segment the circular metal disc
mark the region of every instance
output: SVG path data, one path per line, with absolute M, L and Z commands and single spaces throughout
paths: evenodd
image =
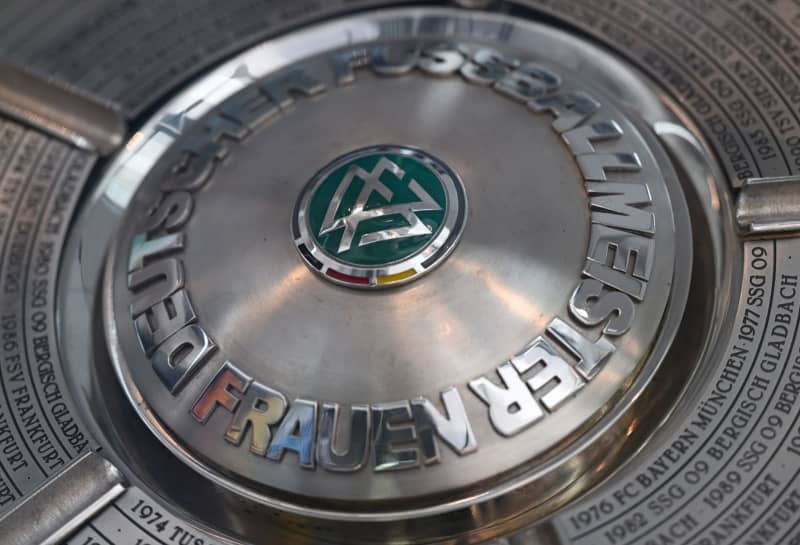
M 582 1 L 454 2 L 451 8 L 406 8 L 359 14 L 385 0 L 271 2 L 270 9 L 246 0 L 161 10 L 120 0 L 76 6 L 8 0 L 0 14 L 7 27 L 0 37 L 0 211 L 3 359 L 0 400 L 0 535 L 12 543 L 64 541 L 70 545 L 128 542 L 427 544 L 530 543 L 567 544 L 794 542 L 798 477 L 798 240 L 800 134 L 791 65 L 794 9 L 785 1 L 595 3 Z
M 602 90 L 544 59 L 467 43 L 420 42 L 377 43 L 318 54 L 252 82 L 197 120 L 155 167 L 133 200 L 108 268 L 106 313 L 108 340 L 125 383 L 165 442 L 221 480 L 271 498 L 302 497 L 301 508 L 319 509 L 331 500 L 354 516 L 382 512 L 381 502 L 402 500 L 417 509 L 437 508 L 436 493 L 467 499 L 477 490 L 499 489 L 547 466 L 556 455 L 587 440 L 585 432 L 623 396 L 646 361 L 662 323 L 676 264 L 674 220 L 666 176 L 639 130 Z M 363 277 L 371 286 L 408 268 L 408 256 L 420 263 L 441 248 L 436 270 L 406 286 L 371 293 L 338 287 Z M 392 236 L 420 224 L 426 235 L 403 238 L 421 247 L 359 254 L 342 273 L 352 241 Z M 447 176 L 426 179 L 421 163 L 402 162 L 411 149 Z M 358 220 L 377 211 L 394 224 L 359 227 Z M 408 181 L 403 169 L 415 170 L 428 187 Z M 375 148 L 389 141 L 408 148 Z M 436 221 L 430 209 L 446 209 Z M 333 245 L 321 240 L 333 232 Z

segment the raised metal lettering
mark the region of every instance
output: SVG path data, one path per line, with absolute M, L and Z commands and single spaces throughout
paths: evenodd
M 547 111 L 553 114 L 556 118 L 551 124 L 556 132 L 562 133 L 579 125 L 600 108 L 600 104 L 595 99 L 585 92 L 575 92 L 573 93 L 564 93 L 536 98 L 528 102 L 528 106 L 538 113 Z
M 593 142 L 611 140 L 619 138 L 624 134 L 622 129 L 616 121 L 610 120 L 580 126 L 561 133 L 561 137 L 575 156 L 595 153 Z
M 313 469 L 315 465 L 314 454 L 314 434 L 316 427 L 317 405 L 315 401 L 300 399 L 295 399 L 288 412 L 275 433 L 267 452 L 267 457 L 276 461 L 281 461 L 286 450 L 294 451 L 298 456 L 299 462 L 302 467 Z
M 468 454 L 477 450 L 477 442 L 469 422 L 460 394 L 456 388 L 452 387 L 441 392 L 441 396 L 447 417 L 442 415 L 431 401 L 422 397 L 412 400 L 412 408 L 417 432 L 419 436 L 423 455 L 427 464 L 438 462 L 440 458 L 437 444 L 434 438 L 434 434 L 438 435 L 453 451 L 460 455 Z
M 561 86 L 561 78 L 549 69 L 538 64 L 532 63 L 526 63 L 499 79 L 494 85 L 496 90 L 503 94 L 521 102 L 525 102 L 532 99 L 542 97 L 556 91 Z
M 164 235 L 148 241 L 146 234 L 141 233 L 134 236 L 131 246 L 131 250 L 129 256 L 129 261 L 128 272 L 132 272 L 142 268 L 146 259 L 184 249 L 184 235 L 180 233 Z
M 591 341 L 564 321 L 555 317 L 548 326 L 547 331 L 571 353 L 578 359 L 577 369 L 587 380 L 593 378 L 599 371 L 604 361 L 614 353 L 615 347 L 609 340 L 602 336 L 596 341 Z
M 646 184 L 617 182 L 597 183 L 586 183 L 586 189 L 590 196 L 590 204 L 592 212 L 592 222 L 612 227 L 616 227 L 639 233 L 650 235 L 655 234 L 655 220 L 653 212 L 639 207 L 652 203 L 652 198 L 650 190 Z
M 612 264 L 613 268 L 621 272 L 629 272 L 633 275 L 643 280 L 649 280 L 652 270 L 655 245 L 654 239 L 645 237 L 605 225 L 593 224 L 591 229 L 589 247 L 587 258 L 601 263 Z
M 156 374 L 173 395 L 178 394 L 190 378 L 215 350 L 216 345 L 201 327 L 194 325 L 188 325 L 166 340 L 154 353 L 152 357 L 152 365 Z
M 276 115 L 279 111 L 279 106 L 272 98 L 264 93 L 257 86 L 251 86 L 240 92 L 226 101 L 222 108 L 222 113 L 226 116 L 236 120 L 250 131 L 252 131 L 262 124 Z
M 189 191 L 195 191 L 201 187 L 207 182 L 214 170 L 217 160 L 223 158 L 228 150 L 217 143 L 209 141 L 206 137 L 195 137 L 197 143 L 192 146 L 187 144 L 180 159 L 160 183 L 160 189 L 165 192 L 182 190 Z
M 324 403 L 321 410 L 317 444 L 317 463 L 326 470 L 337 472 L 356 472 L 365 465 L 369 452 L 369 441 L 371 430 L 371 414 L 368 405 L 353 405 L 350 410 L 350 427 L 346 432 L 347 438 L 343 437 L 345 433 L 340 424 L 340 406 L 336 403 Z M 342 442 L 348 446 L 345 450 L 340 449 Z
M 602 333 L 613 336 L 618 336 L 627 332 L 633 321 L 635 310 L 633 302 L 627 295 L 617 291 L 605 291 L 603 283 L 594 279 L 588 278 L 582 280 L 571 296 L 569 303 L 570 313 L 581 323 L 588 326 L 595 326 L 607 320 Z
M 146 355 L 150 356 L 159 345 L 186 325 L 195 322 L 197 317 L 187 293 L 185 289 L 180 289 L 175 292 L 140 315 L 135 319 L 134 326 L 141 346 Z
M 336 54 L 331 58 L 334 74 L 334 79 L 337 85 L 346 85 L 354 82 L 355 78 L 354 69 L 359 67 L 366 66 L 370 63 L 370 58 L 369 51 L 364 48 L 359 48 L 346 51 Z
M 174 258 L 160 260 L 129 274 L 128 279 L 128 287 L 133 291 L 142 291 L 133 297 L 130 307 L 131 316 L 135 317 L 161 302 L 184 285 L 184 276 L 183 267 L 180 261 Z
M 490 421 L 497 432 L 506 437 L 514 435 L 544 417 L 544 412 L 530 392 L 511 363 L 506 362 L 496 369 L 506 387 L 497 386 L 484 376 L 469 382 L 469 387 L 489 408 Z
M 418 68 L 426 74 L 433 76 L 448 76 L 454 74 L 464 64 L 465 58 L 455 44 L 447 43 L 442 43 L 424 47 L 421 52 L 417 64 Z
M 535 374 L 526 381 L 533 392 L 543 389 L 550 381 L 555 381 L 556 385 L 540 398 L 541 403 L 551 412 L 567 399 L 583 387 L 585 383 L 575 371 L 557 352 L 547 340 L 542 337 L 537 337 L 524 351 L 510 360 L 520 376 L 536 367 Z
M 639 172 L 641 169 L 641 163 L 636 153 L 613 153 L 611 154 L 593 154 L 577 156 L 576 159 L 585 181 L 590 182 L 603 182 L 607 180 L 607 172 Z
M 295 69 L 285 74 L 269 79 L 260 84 L 261 88 L 283 109 L 287 108 L 294 103 L 294 95 L 312 96 L 320 93 L 325 90 L 325 85 L 321 82 L 302 69 Z
M 488 85 L 492 84 L 507 74 L 520 63 L 517 60 L 493 49 L 487 48 L 482 48 L 477 51 L 470 60 L 463 65 L 460 70 L 460 74 L 468 81 L 477 84 L 484 85 Z
M 208 421 L 217 406 L 221 406 L 230 412 L 234 412 L 241 400 L 241 396 L 249 384 L 253 380 L 230 362 L 226 361 L 217 372 L 193 406 L 191 413 L 196 420 L 204 424 Z
M 254 381 L 246 389 L 239 405 L 225 433 L 226 440 L 239 446 L 250 428 L 251 432 L 250 452 L 262 456 L 266 454 L 271 435 L 270 426 L 278 424 L 286 411 L 287 401 L 282 393 Z
M 158 205 L 149 216 L 146 221 L 144 228 L 147 234 L 152 234 L 163 229 L 168 232 L 171 232 L 181 228 L 188 220 L 191 216 L 193 205 L 193 200 L 190 193 L 183 191 L 178 191 L 166 194 Z
M 394 76 L 405 74 L 411 71 L 414 67 L 420 54 L 419 47 L 415 44 L 399 44 L 385 44 L 374 47 L 371 51 L 371 66 L 374 72 L 381 75 Z
M 409 446 L 403 447 L 398 445 L 417 441 L 417 435 L 409 401 L 393 402 L 372 405 L 374 466 L 374 471 L 378 472 L 400 470 L 419 466 L 418 448 Z

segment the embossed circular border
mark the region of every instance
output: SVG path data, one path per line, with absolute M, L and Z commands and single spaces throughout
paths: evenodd
M 356 16 L 318 25 L 257 46 L 219 67 L 175 98 L 138 131 L 104 176 L 94 199 L 106 199 L 108 206 L 125 209 L 143 178 L 143 173 L 150 169 L 168 149 L 175 138 L 158 130 L 162 119 L 177 112 L 185 123 L 192 124 L 213 108 L 216 103 L 202 100 L 209 95 L 232 94 L 251 83 L 245 78 L 238 79 L 233 76 L 243 65 L 249 67 L 249 77 L 254 78 L 325 50 L 379 40 L 386 21 L 403 19 L 407 21 L 425 18 L 456 19 L 469 27 L 460 27 L 451 34 L 465 39 L 482 30 L 487 32 L 512 25 L 543 35 L 550 35 L 560 44 L 586 47 L 585 42 L 556 30 L 520 19 L 482 13 L 467 14 L 450 9 L 410 9 L 406 8 Z M 242 486 L 216 473 L 168 436 L 163 424 L 147 405 L 125 366 L 121 364 L 121 355 L 111 348 L 112 362 L 128 397 L 147 426 L 170 450 L 202 475 L 236 493 L 276 509 L 300 515 L 329 520 L 361 522 L 372 521 L 393 522 L 413 518 L 446 516 L 456 510 L 477 514 L 502 507 L 503 512 L 513 511 L 527 519 L 536 506 L 525 500 L 524 506 L 515 501 L 496 503 L 505 494 L 530 490 L 549 478 L 548 474 L 566 462 L 577 463 L 579 457 L 583 464 L 608 458 L 609 452 L 588 452 L 587 447 L 598 442 L 606 444 L 630 418 L 630 412 L 641 405 L 651 405 L 643 397 L 643 388 L 650 383 L 675 335 L 674 323 L 681 315 L 672 314 L 664 319 L 674 324 L 657 341 L 649 358 L 625 394 L 582 443 L 566 450 L 545 465 L 518 475 L 499 485 L 452 500 L 417 508 L 404 507 L 387 511 L 354 513 L 337 509 L 312 507 L 262 494 Z M 626 96 L 649 111 L 641 115 L 653 124 L 661 119 L 675 119 L 663 106 L 652 100 L 652 91 L 643 84 L 626 91 Z M 561 506 L 566 498 L 586 488 L 586 482 L 568 489 L 563 487 L 552 490 L 553 497 L 542 502 Z M 688 291 L 679 290 L 669 305 L 673 312 L 682 307 Z M 598 51 L 592 51 L 598 62 L 614 65 L 627 72 L 619 62 Z M 416 27 L 408 29 L 409 37 L 434 38 Z M 307 40 L 308 32 L 316 32 L 319 40 Z M 104 311 L 109 311 L 108 300 L 104 297 Z M 664 153 L 659 151 L 659 160 L 666 160 Z M 616 80 L 603 77 L 606 82 Z M 678 187 L 673 184 L 670 193 Z

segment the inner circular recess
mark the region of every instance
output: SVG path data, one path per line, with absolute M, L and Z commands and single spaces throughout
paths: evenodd
M 677 187 L 671 170 L 661 171 L 649 142 L 610 97 L 549 60 L 475 45 L 421 43 L 361 46 L 324 54 L 240 86 L 199 115 L 155 165 L 133 198 L 108 263 L 104 293 L 105 326 L 112 358 L 125 388 L 146 423 L 172 451 L 216 482 L 280 508 L 315 513 L 337 501 L 336 510 L 380 517 L 386 500 L 415 500 L 414 508 L 450 508 L 480 489 L 499 494 L 559 468 L 573 452 L 593 440 L 592 429 L 605 414 L 625 412 L 619 403 L 646 365 L 650 376 L 663 353 L 652 354 L 671 295 L 676 249 L 671 193 Z M 387 143 L 412 147 L 433 155 L 460 176 L 470 213 L 454 252 L 426 276 L 390 290 L 367 291 L 344 288 L 315 275 L 297 252 L 291 226 L 297 197 L 319 169 L 351 151 Z M 447 73 L 432 74 L 415 61 L 402 70 L 387 69 L 388 60 L 410 49 L 417 60 L 449 53 Z M 555 480 L 565 487 L 576 474 L 564 466 Z M 160 129 L 173 131 L 181 119 L 163 118 Z M 451 493 L 441 507 L 435 494 Z M 341 56 L 353 61 L 342 74 Z M 679 267 L 691 266 L 684 250 Z M 680 313 L 684 301 L 677 301 L 671 312 Z
M 275 388 L 310 398 L 348 403 L 371 403 L 407 399 L 422 395 L 434 398 L 447 386 L 466 383 L 520 350 L 551 317 L 564 311 L 564 303 L 576 285 L 588 242 L 589 206 L 575 161 L 550 127 L 550 118 L 533 116 L 523 105 L 457 79 L 437 80 L 416 75 L 400 78 L 382 78 L 360 72 L 357 82 L 301 104 L 251 138 L 242 149 L 235 150 L 197 200 L 193 218 L 186 228 L 185 268 L 191 297 L 206 329 L 232 359 L 253 377 L 268 373 Z M 305 184 L 322 165 L 353 150 L 386 141 L 411 144 L 438 157 L 460 175 L 471 204 L 469 219 L 457 249 L 437 270 L 407 286 L 379 293 L 339 289 L 312 273 L 298 257 L 288 229 L 297 197 Z M 509 135 L 499 140 L 486 135 L 500 130 Z

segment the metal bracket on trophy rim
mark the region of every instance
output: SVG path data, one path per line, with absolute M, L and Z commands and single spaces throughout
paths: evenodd
M 71 143 L 82 149 L 104 155 L 108 155 L 122 143 L 127 131 L 124 119 L 117 111 L 77 92 L 76 90 L 54 80 L 48 80 L 15 65 L 0 63 L 0 112 L 24 122 Z
M 117 468 L 97 453 L 88 452 L 66 469 L 45 484 L 16 507 L 0 519 L 0 534 L 3 538 L 4 545 L 56 545 L 126 490 L 123 477 Z M 29 521 L 20 525 L 19 521 Z
M 736 221 L 743 234 L 756 236 L 785 235 L 800 232 L 800 176 L 789 176 L 748 178 L 740 189 L 736 203 Z

